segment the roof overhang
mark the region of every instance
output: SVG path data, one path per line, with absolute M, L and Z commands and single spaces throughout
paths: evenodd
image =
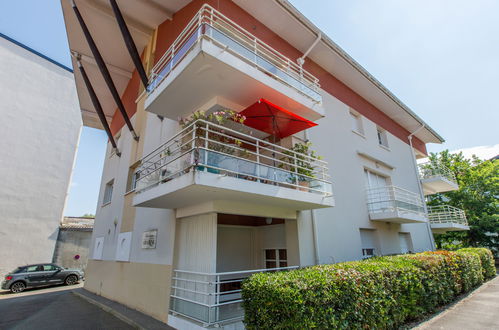
M 305 53 L 321 33 L 322 37 L 309 53 L 308 57 L 409 131 L 413 132 L 424 126 L 414 135 L 425 143 L 441 143 L 445 140 L 378 81 L 286 0 L 232 0 L 239 6 L 299 50 Z M 108 0 L 75 0 L 106 63 L 119 93 L 123 93 L 132 75 L 134 68 Z M 189 0 L 120 0 L 119 5 L 139 52 L 143 51 L 152 36 L 154 29 L 191 1 Z M 68 38 L 71 51 L 82 55 L 82 61 L 108 119 L 114 115 L 116 106 L 97 67 L 75 16 L 69 0 L 61 0 Z M 98 120 L 79 71 L 75 69 L 75 77 L 84 125 L 98 128 L 102 128 Z M 73 68 L 77 64 L 73 58 Z
M 418 131 L 415 136 L 425 143 L 441 143 L 445 140 L 439 135 L 402 102 L 327 36 L 286 0 L 260 0 L 256 1 L 232 0 L 238 5 L 280 36 L 294 47 L 303 52 L 307 51 L 321 33 L 321 39 L 307 56 L 315 62 L 398 123 L 408 131 L 413 133 L 424 124 L 424 128 Z
M 108 68 L 118 91 L 122 95 L 132 75 L 134 66 L 125 44 L 112 10 L 108 0 L 74 0 L 77 5 Z M 173 14 L 191 1 L 189 0 L 171 0 L 167 1 L 155 0 L 120 0 L 118 4 L 134 40 L 139 54 L 144 50 L 153 34 L 156 27 L 166 20 L 171 19 Z M 70 49 L 73 54 L 81 54 L 81 60 L 102 106 L 108 121 L 112 118 L 116 109 L 116 105 L 100 73 L 74 13 L 70 0 L 61 0 L 62 7 Z M 82 115 L 84 125 L 102 129 L 100 122 L 94 109 L 79 70 L 74 70 L 75 78 Z M 77 68 L 74 56 L 72 60 L 73 67 Z

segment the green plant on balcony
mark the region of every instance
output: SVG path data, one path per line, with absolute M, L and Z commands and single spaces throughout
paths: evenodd
M 216 152 L 216 154 L 210 154 L 210 159 L 212 163 L 219 164 L 226 158 L 226 155 L 235 155 L 243 158 L 247 158 L 248 154 L 243 145 L 243 141 L 233 136 L 222 128 L 213 126 L 209 127 L 205 122 L 198 122 L 195 131 L 195 145 L 198 147 L 205 147 L 207 144 L 208 150 Z M 221 110 L 208 114 L 204 111 L 197 111 L 187 118 L 179 121 L 181 127 L 185 129 L 197 121 L 202 120 L 213 123 L 217 125 L 227 127 L 229 123 L 233 122 L 243 124 L 246 118 L 234 111 L 230 110 Z M 199 171 L 205 168 L 198 165 Z M 217 172 L 219 171 L 211 168 L 211 172 Z M 190 140 L 190 134 L 184 138 Z M 207 128 L 209 131 L 207 135 Z
M 319 160 L 323 157 L 317 155 L 315 151 L 311 149 L 312 144 L 309 140 L 304 143 L 297 143 L 289 150 L 282 152 L 288 156 L 281 158 L 282 162 L 279 167 L 295 173 L 298 175 L 290 175 L 288 179 L 289 183 L 297 184 L 301 186 L 308 187 L 311 181 L 316 177 L 314 173 L 314 168 L 312 164 L 313 159 Z

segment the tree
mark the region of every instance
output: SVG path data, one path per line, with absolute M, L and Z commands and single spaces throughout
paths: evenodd
M 465 210 L 470 230 L 459 232 L 450 232 L 436 236 L 435 240 L 439 248 L 448 248 L 464 246 L 485 247 L 492 249 L 496 254 L 499 250 L 499 199 L 499 160 L 481 160 L 474 156 L 470 159 L 465 159 L 462 153 L 452 154 L 447 150 L 436 154 L 432 153 L 429 161 L 448 167 L 455 175 L 459 186 L 459 190 L 436 194 L 428 196 L 428 205 L 450 205 Z
M 83 215 L 82 218 L 95 218 L 95 215 L 87 213 Z

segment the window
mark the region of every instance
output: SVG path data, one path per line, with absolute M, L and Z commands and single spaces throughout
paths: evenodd
M 372 257 L 376 255 L 376 248 L 377 244 L 376 231 L 371 229 L 359 229 L 361 238 L 362 250 L 362 258 L 367 258 Z
M 364 135 L 364 131 L 362 122 L 362 118 L 361 115 L 358 114 L 353 112 L 350 112 L 350 115 L 352 123 L 352 130 L 357 133 L 359 133 L 362 135 Z
M 389 185 L 389 181 L 387 177 L 378 174 L 373 172 L 366 169 L 365 171 L 366 183 L 367 187 L 370 188 L 376 188 L 385 187 Z
M 265 252 L 265 268 L 270 269 L 270 268 L 287 267 L 287 250 L 285 249 L 266 249 Z
M 38 265 L 33 265 L 35 266 L 30 266 L 26 268 L 26 272 L 35 272 L 39 271 L 38 268 L 39 270 L 38 266 L 39 267 Z
M 139 176 L 140 175 L 136 172 L 137 168 L 137 165 L 134 165 L 129 168 L 127 182 L 126 193 L 131 192 L 135 190 L 137 180 Z
M 399 234 L 399 238 L 400 242 L 401 253 L 412 253 L 413 248 L 412 247 L 412 242 L 411 238 L 410 233 L 404 233 L 400 232 Z
M 55 271 L 59 269 L 57 266 L 50 264 L 46 264 L 48 265 L 43 265 L 44 271 Z
M 377 130 L 377 136 L 379 145 L 383 146 L 387 148 L 389 147 L 388 144 L 387 135 L 386 131 L 381 128 L 378 127 Z
M 103 201 L 103 205 L 110 203 L 112 198 L 113 189 L 114 183 L 114 179 L 113 179 L 106 184 L 104 194 Z

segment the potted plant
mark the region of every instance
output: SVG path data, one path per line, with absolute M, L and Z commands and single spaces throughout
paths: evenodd
M 302 187 L 298 190 L 305 191 L 309 191 L 310 183 L 315 177 L 314 172 L 314 168 L 312 165 L 310 158 L 319 160 L 322 158 L 316 155 L 315 151 L 311 149 L 312 144 L 309 140 L 304 143 L 297 143 L 288 151 L 282 152 L 288 156 L 282 158 L 281 160 L 287 164 L 282 164 L 278 167 L 284 168 L 297 174 L 295 175 L 290 175 L 289 179 L 290 183 L 297 184 Z
M 210 154 L 211 163 L 219 164 L 225 159 L 225 155 L 231 155 L 236 154 L 239 156 L 244 156 L 245 152 L 240 150 L 243 143 L 240 139 L 225 136 L 212 132 L 211 131 L 208 135 L 209 140 L 208 145 L 209 150 L 217 152 L 216 154 Z M 222 126 L 226 126 L 231 122 L 243 124 L 246 118 L 234 111 L 230 110 L 222 110 L 207 114 L 203 111 L 196 111 L 188 118 L 179 120 L 182 128 L 186 128 L 196 121 L 201 120 L 207 121 Z M 201 147 L 205 146 L 206 125 L 201 123 L 196 129 L 195 136 L 196 141 L 194 145 Z M 218 169 L 208 168 L 208 171 L 214 173 L 219 173 Z M 204 170 L 205 166 L 197 166 L 197 170 Z M 225 133 L 223 129 L 214 128 L 219 130 L 220 133 Z M 186 135 L 186 142 L 192 137 Z

